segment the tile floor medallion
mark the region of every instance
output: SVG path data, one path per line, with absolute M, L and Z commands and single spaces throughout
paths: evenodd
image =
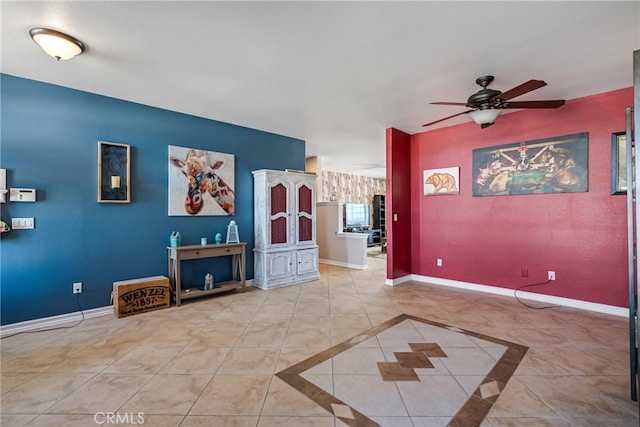
M 436 418 L 445 425 L 458 426 L 476 426 L 480 425 L 524 356 L 529 347 L 408 315 L 401 315 L 277 373 L 278 377 L 350 426 L 418 425 Z

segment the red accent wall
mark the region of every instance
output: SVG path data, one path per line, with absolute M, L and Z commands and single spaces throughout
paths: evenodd
M 619 90 L 568 101 L 566 105 L 556 110 L 525 110 L 499 116 L 494 126 L 484 129 L 472 122 L 412 135 L 410 139 L 410 154 L 407 159 L 411 172 L 411 272 L 415 274 L 512 289 L 528 284 L 547 281 L 547 270 L 555 270 L 557 278 L 550 286 L 528 287 L 527 291 L 628 308 L 626 197 L 622 195 L 611 195 L 611 133 L 625 130 L 625 107 L 633 104 L 632 87 Z M 588 162 L 589 190 L 583 193 L 571 193 L 481 197 L 472 197 L 472 149 L 577 133 L 589 132 Z M 424 169 L 460 166 L 460 195 L 424 196 L 422 182 Z M 395 182 L 386 194 L 393 194 L 393 203 L 402 198 L 394 193 L 403 183 Z M 394 237 L 393 254 L 397 258 L 403 246 Z M 399 164 L 394 162 L 391 167 L 392 179 Z M 443 258 L 443 267 L 436 267 L 436 258 Z M 522 268 L 528 269 L 528 277 L 521 277 Z
M 387 278 L 393 279 L 403 277 L 411 274 L 411 254 L 412 248 L 411 241 L 412 213 L 411 170 L 409 161 L 411 150 L 411 135 L 395 129 L 388 128 L 386 132 L 386 147 L 387 181 L 385 204 L 387 248 Z M 394 221 L 394 215 L 397 215 L 397 221 Z

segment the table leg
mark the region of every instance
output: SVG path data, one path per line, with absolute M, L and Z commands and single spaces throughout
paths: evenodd
M 238 255 L 236 254 L 235 253 L 232 257 L 232 278 L 234 281 L 238 281 Z
M 172 261 L 170 255 L 168 257 L 168 275 L 170 287 L 171 291 L 173 289 L 173 285 L 172 266 Z
M 180 306 L 181 302 L 181 280 L 180 265 L 180 261 L 176 259 L 175 261 L 174 259 L 174 268 L 175 276 L 174 280 L 175 284 L 175 294 L 176 306 Z
M 245 255 L 246 255 L 245 245 L 242 245 L 242 247 L 240 259 L 240 278 L 242 285 L 243 292 L 246 291 L 246 259 Z

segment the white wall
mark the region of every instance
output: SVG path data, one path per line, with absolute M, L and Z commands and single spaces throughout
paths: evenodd
M 317 223 L 316 224 L 316 241 L 319 247 L 319 261 L 328 264 L 341 266 L 358 269 L 367 269 L 367 235 L 359 233 L 343 233 L 343 203 L 339 202 L 318 202 L 316 206 Z

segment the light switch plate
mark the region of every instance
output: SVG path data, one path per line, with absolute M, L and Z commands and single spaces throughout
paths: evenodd
M 34 229 L 35 225 L 34 218 L 12 218 L 12 228 L 13 230 L 24 229 Z

